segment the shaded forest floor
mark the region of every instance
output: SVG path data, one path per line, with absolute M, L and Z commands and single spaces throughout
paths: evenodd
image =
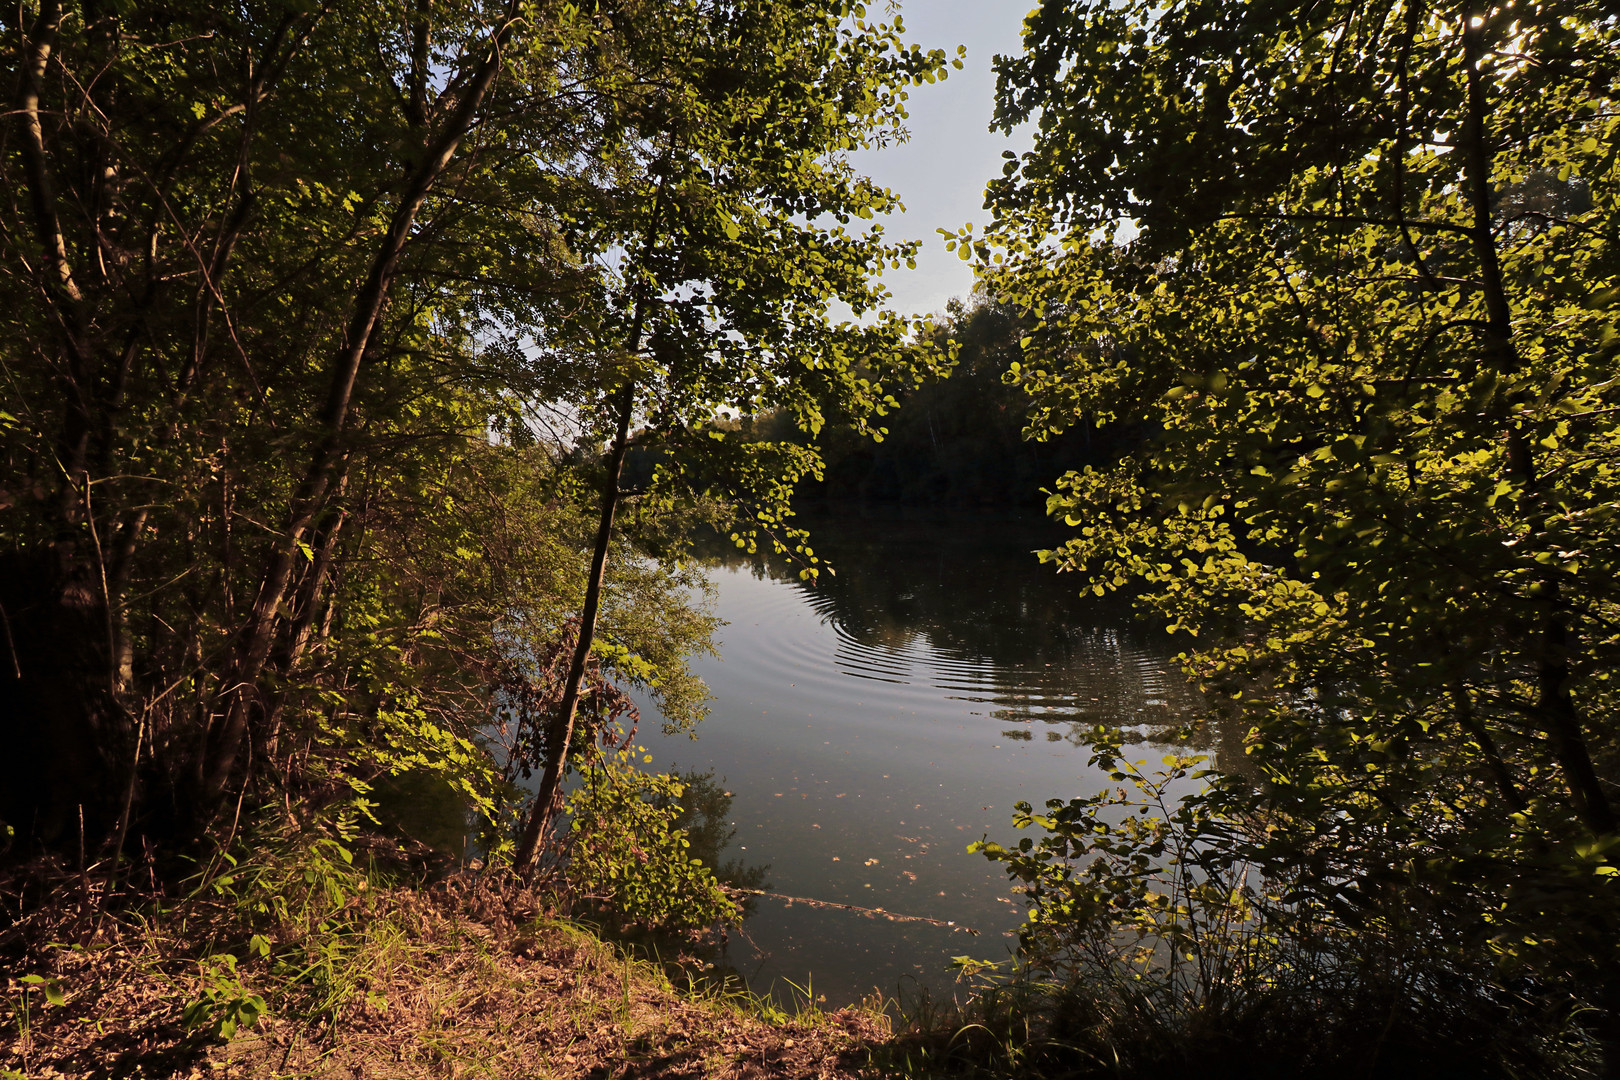
M 693 990 L 667 967 L 635 959 L 580 925 L 557 917 L 548 896 L 495 876 L 456 874 L 430 885 L 371 885 L 367 876 L 322 862 L 317 847 L 251 871 L 240 864 L 207 876 L 211 887 L 181 898 L 104 896 L 94 879 L 70 874 L 0 885 L 0 1080 L 475 1080 L 993 1080 L 1103 1077 L 1151 1080 L 1184 1074 L 1215 1078 L 1386 1077 L 1462 1080 L 1512 1076 L 1606 1077 L 1587 1044 L 1516 1058 L 1496 1044 L 1514 1033 L 1469 1033 L 1453 1001 L 1396 1025 L 1388 1009 L 1374 1017 L 1315 998 L 1257 1002 L 1254 1009 L 1179 1018 L 1121 1012 L 1100 987 L 1010 982 L 959 1002 L 919 1003 L 908 1017 L 884 1011 L 886 1003 L 827 1012 L 806 1001 L 794 1013 L 745 994 L 726 996 Z M 1451 1017 L 1450 1024 L 1414 1023 L 1431 1016 Z
M 840 1078 L 870 1075 L 871 1048 L 890 1038 L 888 1019 L 874 1010 L 819 1011 L 811 1005 L 792 1017 L 747 1000 L 678 992 L 658 967 L 626 957 L 574 923 L 545 918 L 532 898 L 452 888 L 381 890 L 348 913 L 343 939 L 311 934 L 303 952 L 281 948 L 273 959 L 197 949 L 210 932 L 206 913 L 177 907 L 165 913 L 115 917 L 97 911 L 88 892 L 14 920 L 3 932 L 4 1003 L 0 1007 L 0 1079 L 128 1077 L 493 1078 L 614 1078 Z M 255 1024 L 227 1030 L 256 1011 L 261 997 L 265 1011 Z

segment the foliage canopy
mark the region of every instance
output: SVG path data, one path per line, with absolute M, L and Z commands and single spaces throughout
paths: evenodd
M 1048 558 L 1100 591 L 1138 581 L 1171 628 L 1197 637 L 1187 662 L 1248 733 L 1248 774 L 1208 779 L 1227 831 L 1208 838 L 1228 859 L 1290 882 L 1319 918 L 1389 928 L 1426 918 L 1435 955 L 1476 953 L 1597 1002 L 1611 1056 L 1620 1046 L 1616 937 L 1620 725 L 1612 679 L 1616 663 L 1617 386 L 1620 23 L 1600 3 L 1198 3 L 1045 3 L 1025 22 L 1025 55 L 998 60 L 998 124 L 1036 123 L 1035 146 L 989 187 L 996 220 L 985 238 L 962 234 L 991 286 L 1034 318 L 1011 378 L 1036 398 L 1035 437 L 1090 419 L 1141 418 L 1159 434 L 1118 469 L 1068 473 L 1048 503 L 1078 534 Z
M 435 770 L 488 807 L 494 771 L 478 741 L 504 691 L 532 676 L 610 563 L 592 657 L 607 677 L 641 685 L 683 723 L 700 715 L 703 691 L 684 666 L 714 624 L 688 602 L 691 568 L 643 560 L 696 505 L 717 499 L 775 523 L 793 477 L 816 467 L 813 450 L 728 449 L 702 431 L 721 407 L 786 409 L 812 431 L 830 414 L 868 426 L 920 363 L 899 320 L 839 324 L 826 316 L 834 301 L 864 313 L 883 296 L 875 277 L 910 254 L 861 223 L 895 200 L 849 167 L 848 151 L 900 137 L 906 87 L 939 77 L 945 58 L 904 44 L 896 27 L 856 20 L 852 4 L 727 0 L 356 4 L 112 5 L 39 0 L 13 12 L 7 48 L 18 90 L 0 149 L 8 199 L 0 208 L 0 374 L 8 388 L 0 425 L 0 606 L 8 627 L 0 676 L 0 736 L 9 748 L 0 812 L 26 849 L 76 844 L 136 851 L 129 837 L 188 838 L 228 833 L 241 801 L 297 815 L 382 771 Z M 648 446 L 693 441 L 713 448 L 702 474 L 633 493 L 627 534 L 597 529 L 602 441 L 622 418 Z M 540 422 L 563 415 L 572 429 L 556 438 Z

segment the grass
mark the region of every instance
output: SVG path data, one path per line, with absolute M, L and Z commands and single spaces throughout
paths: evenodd
M 1465 1050 L 1520 1039 L 1504 1013 L 1374 994 L 1366 980 L 1309 987 L 1267 977 L 1190 998 L 1165 997 L 1124 967 L 1095 966 L 1085 981 L 1044 981 L 1026 972 L 947 1001 L 918 994 L 829 1012 L 809 981 L 761 993 L 688 962 L 668 961 L 644 940 L 606 940 L 599 929 L 565 918 L 550 894 L 496 874 L 447 873 L 432 880 L 385 873 L 332 840 L 262 845 L 252 859 L 220 860 L 182 891 L 114 892 L 93 875 L 36 866 L 0 889 L 0 1080 L 124 1077 L 395 1078 L 574 1080 L 898 1077 L 908 1080 L 1055 1080 L 1059 1078 L 1244 1077 L 1309 1075 L 1354 1077 L 1416 1074 L 1427 1080 L 1503 1075 Z M 1572 1044 L 1559 1053 L 1518 1057 L 1523 1077 L 1584 1075 L 1590 1047 Z M 1313 969 L 1302 961 L 1290 965 L 1296 983 Z M 1568 1027 L 1550 1015 L 1544 1026 L 1555 1033 Z
M 898 1035 L 869 1046 L 871 1066 L 880 1075 L 921 1080 L 1140 1080 L 1195 1075 L 1208 1080 L 1286 1080 L 1306 1076 L 1319 1080 L 1592 1080 L 1605 1076 L 1590 1038 L 1551 994 L 1538 1013 L 1502 1003 L 1349 980 L 1315 987 L 1284 979 L 1249 987 L 1232 997 L 1177 1005 L 1149 989 L 1153 976 L 1127 984 L 1110 972 L 1091 970 L 1085 979 L 1062 981 L 1025 970 L 945 1003 L 920 995 L 899 1009 Z
M 92 878 L 34 870 L 29 882 L 12 882 L 0 944 L 0 1078 L 87 1077 L 406 1078 L 675 1078 L 855 1077 L 869 1071 L 869 1046 L 889 1036 L 887 1018 L 866 1008 L 823 1012 L 808 989 L 797 990 L 793 1006 L 739 989 L 678 988 L 669 967 L 604 941 L 588 927 L 555 916 L 544 894 L 492 876 L 451 875 L 431 885 L 396 883 L 323 849 L 302 847 L 235 865 L 185 896 L 110 894 Z

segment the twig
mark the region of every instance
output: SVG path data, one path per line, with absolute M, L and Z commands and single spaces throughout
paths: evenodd
M 920 916 L 899 914 L 880 908 L 869 908 L 851 904 L 832 902 L 784 894 L 767 890 L 722 886 L 726 893 L 776 898 L 791 904 L 800 903 L 815 907 L 845 910 L 857 913 L 870 918 L 880 917 L 892 922 L 904 922 L 923 923 L 979 936 L 979 931 L 973 928 L 958 925 L 952 920 L 943 920 Z

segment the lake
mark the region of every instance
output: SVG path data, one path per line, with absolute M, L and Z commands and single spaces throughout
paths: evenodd
M 732 556 L 715 573 L 719 656 L 694 663 L 714 695 L 695 740 L 659 734 L 656 711 L 646 707 L 640 737 L 661 768 L 707 771 L 731 798 L 726 820 L 735 831 L 721 857 L 755 869 L 772 893 L 884 911 L 875 915 L 763 897 L 724 956 L 759 992 L 809 986 L 833 1007 L 858 1000 L 873 989 L 951 993 L 951 956 L 1007 960 L 1024 908 L 1001 870 L 965 847 L 985 835 L 1009 842 L 1014 802 L 1089 794 L 1107 781 L 1088 765 L 1086 733 L 1099 723 L 1124 730 L 1151 761 L 1168 751 L 1164 739 L 1197 702 L 1171 659 L 1176 650 L 1167 636 L 1141 624 L 1120 600 L 1078 595 L 1077 580 L 1040 565 L 1031 551 L 1059 543 L 1064 533 L 1034 516 L 876 512 L 800 518 L 817 553 L 838 572 L 810 586 L 781 560 Z M 889 921 L 887 913 L 956 924 Z

